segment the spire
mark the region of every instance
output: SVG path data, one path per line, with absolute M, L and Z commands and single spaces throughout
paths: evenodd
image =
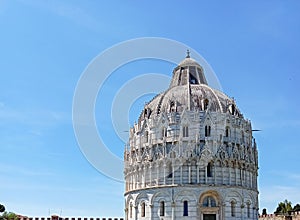
M 186 58 L 190 58 L 190 52 L 188 48 L 187 50 L 186 54 L 187 52 Z

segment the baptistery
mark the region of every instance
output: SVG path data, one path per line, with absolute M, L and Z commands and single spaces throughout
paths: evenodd
M 245 118 L 237 106 L 235 100 L 208 85 L 203 67 L 188 55 L 173 71 L 172 79 L 169 88 L 165 91 L 157 95 L 145 105 L 136 123 L 130 129 L 128 143 L 125 148 L 124 157 L 125 198 L 125 220 L 135 220 L 139 219 L 150 220 L 162 220 L 193 219 L 201 220 L 258 219 L 258 190 L 257 186 L 258 168 L 258 156 L 256 143 L 252 135 L 251 122 Z

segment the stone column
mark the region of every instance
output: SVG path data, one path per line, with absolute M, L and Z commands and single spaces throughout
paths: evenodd
M 157 185 L 159 185 L 159 164 L 155 165 L 157 166 Z
M 164 167 L 163 174 L 163 184 L 166 185 L 166 165 L 164 162 L 163 169 Z
M 181 163 L 180 166 L 180 184 L 184 183 L 183 182 L 183 175 L 182 177 L 183 173 L 183 169 L 182 171 L 183 168 Z
M 175 174 L 175 166 L 174 168 L 175 164 L 172 164 L 172 183 L 174 186 Z
M 172 209 L 172 214 L 171 219 L 174 220 L 175 220 L 175 202 L 173 202 L 171 203 Z
M 231 185 L 231 168 L 230 164 L 227 168 L 229 173 L 229 185 Z
M 143 187 L 146 187 L 146 169 L 147 169 L 146 165 L 142 168 L 144 168 L 144 182 Z
M 135 218 L 133 219 L 137 220 L 138 218 L 138 206 L 136 206 L 138 205 L 134 206 L 135 210 L 135 216 L 134 214 Z
M 205 176 L 204 174 L 205 180 L 205 184 L 207 184 L 207 166 L 205 166 Z
M 188 167 L 188 182 L 191 183 L 191 164 L 189 164 Z
M 149 209 L 149 219 L 152 220 L 152 218 L 153 206 L 151 203 L 149 206 L 150 211 Z
M 197 175 L 197 182 L 199 185 L 199 165 L 198 164 L 196 165 L 197 173 L 196 171 Z
M 149 168 L 149 186 L 152 186 L 152 165 L 150 165 Z

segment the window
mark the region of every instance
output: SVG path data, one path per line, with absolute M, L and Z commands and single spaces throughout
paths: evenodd
M 162 137 L 167 137 L 167 130 L 164 126 L 162 129 Z
M 129 215 L 131 219 L 132 217 L 132 205 L 130 205 Z
M 211 134 L 211 127 L 209 126 L 205 126 L 205 137 L 209 137 Z
M 205 99 L 204 102 L 204 110 L 207 110 L 209 102 L 208 99 Z
M 148 138 L 149 134 L 147 130 L 144 135 L 145 139 L 145 142 L 148 143 Z
M 216 203 L 215 199 L 211 196 L 208 196 L 204 198 L 203 203 L 203 207 L 216 207 Z
M 183 204 L 183 216 L 188 216 L 188 201 L 184 201 Z
M 160 203 L 160 216 L 165 216 L 165 203 L 166 202 L 162 201 Z
M 247 205 L 247 217 L 250 218 L 250 202 L 248 202 Z
M 226 127 L 225 134 L 226 137 L 229 137 L 230 133 L 230 131 L 229 127 Z
M 189 133 L 188 135 L 188 126 L 184 126 L 182 132 L 183 130 L 183 137 L 188 137 Z
M 145 202 L 142 202 L 141 205 L 141 217 L 145 217 Z
M 208 173 L 206 173 L 207 177 L 212 177 L 212 165 L 210 161 L 207 166 L 206 172 Z
M 231 201 L 231 216 L 234 217 L 235 217 L 235 208 L 236 204 L 235 201 Z

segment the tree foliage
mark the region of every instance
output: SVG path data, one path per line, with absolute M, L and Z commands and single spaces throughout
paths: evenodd
M 265 207 L 262 211 L 262 215 L 267 215 L 267 211 Z
M 286 200 L 283 200 L 285 201 L 279 203 L 277 209 L 276 207 L 276 211 L 274 213 L 278 215 L 285 215 L 289 214 L 289 212 L 293 210 L 292 207 L 292 203 L 290 201 Z
M 1 204 L 0 205 L 0 211 L 1 213 L 5 211 L 5 206 Z
M 293 211 L 297 212 L 295 211 L 300 211 L 300 204 L 296 204 L 293 208 Z
M 16 214 L 12 212 L 6 212 L 6 211 L 0 216 L 0 220 L 17 220 L 18 218 Z

